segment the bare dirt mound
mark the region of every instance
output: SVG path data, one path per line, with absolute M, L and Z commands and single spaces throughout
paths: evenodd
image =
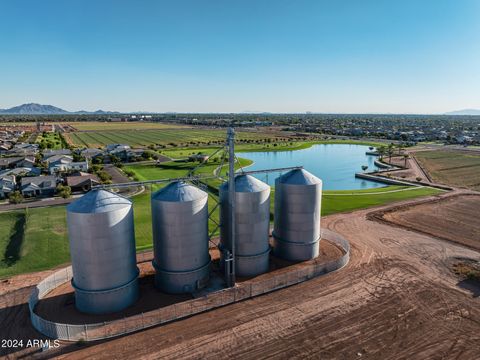
M 436 237 L 465 245 L 476 250 L 480 250 L 480 221 L 478 217 L 480 213 L 480 195 L 461 195 L 440 200 L 406 207 L 396 211 L 391 211 L 383 213 L 383 220 L 405 227 L 409 229 L 432 235 Z

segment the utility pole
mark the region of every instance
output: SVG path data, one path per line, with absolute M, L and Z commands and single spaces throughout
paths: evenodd
M 228 193 L 229 201 L 229 215 L 228 219 L 229 223 L 229 233 L 231 249 L 230 273 L 227 280 L 229 287 L 234 287 L 236 279 L 235 272 L 235 204 L 235 159 L 234 148 L 235 132 L 233 127 L 229 127 L 228 132 L 229 163 L 229 180 L 228 185 L 229 195 Z

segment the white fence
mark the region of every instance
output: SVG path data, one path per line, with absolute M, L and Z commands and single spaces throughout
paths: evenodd
M 39 283 L 34 289 L 29 299 L 29 307 L 32 324 L 39 332 L 51 338 L 72 341 L 90 341 L 104 339 L 121 335 L 162 324 L 263 294 L 303 282 L 312 278 L 340 269 L 348 263 L 350 256 L 350 246 L 349 242 L 337 234 L 328 230 L 322 230 L 322 238 L 334 243 L 343 249 L 344 255 L 338 259 L 325 263 L 318 263 L 312 261 L 296 269 L 293 264 L 291 271 L 283 271 L 278 275 L 270 274 L 263 280 L 261 276 L 256 279 L 238 284 L 234 287 L 220 290 L 199 298 L 189 300 L 125 318 L 106 322 L 80 325 L 57 323 L 44 319 L 34 312 L 35 307 L 39 300 L 52 290 L 72 279 L 72 268 L 68 267 L 54 273 Z M 150 255 L 140 255 L 147 259 Z

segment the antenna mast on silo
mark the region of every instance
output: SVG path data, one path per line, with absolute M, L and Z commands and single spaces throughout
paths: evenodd
M 229 201 L 229 214 L 228 218 L 230 235 L 229 233 L 230 240 L 231 250 L 230 258 L 226 267 L 227 271 L 227 285 L 232 288 L 235 284 L 236 279 L 235 278 L 235 157 L 234 148 L 235 132 L 233 127 L 229 127 L 227 135 L 227 142 L 229 153 L 229 175 L 228 179 Z

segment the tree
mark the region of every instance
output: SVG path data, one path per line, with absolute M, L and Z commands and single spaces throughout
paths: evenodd
M 400 144 L 397 144 L 398 155 L 401 155 L 401 153 L 404 149 L 404 147 L 403 143 L 398 143 Z
M 408 154 L 404 154 L 403 156 L 404 160 L 404 166 L 406 169 L 407 165 L 407 160 L 409 159 L 409 155 Z
M 387 148 L 386 147 L 382 145 L 377 148 L 377 153 L 378 151 L 380 161 L 384 160 L 383 159 L 383 158 L 387 152 Z
M 366 165 L 364 165 L 361 167 L 364 172 L 368 169 L 368 166 Z
M 391 158 L 394 153 L 394 149 L 395 145 L 392 143 L 390 143 L 387 148 L 387 153 L 389 157 L 389 162 L 391 165 Z
M 102 170 L 98 172 L 97 171 L 97 175 L 100 179 L 102 183 L 107 184 L 112 178 L 106 171 Z
M 422 180 L 422 177 L 416 177 L 416 181 L 419 182 L 423 181 Z
M 71 187 L 69 186 L 65 186 L 61 184 L 60 183 L 57 187 L 57 189 L 58 195 L 65 199 L 70 198 L 71 196 Z
M 9 202 L 12 204 L 18 204 L 22 202 L 23 202 L 24 199 L 23 196 L 20 191 L 15 191 L 11 193 L 10 192 L 9 198 Z

